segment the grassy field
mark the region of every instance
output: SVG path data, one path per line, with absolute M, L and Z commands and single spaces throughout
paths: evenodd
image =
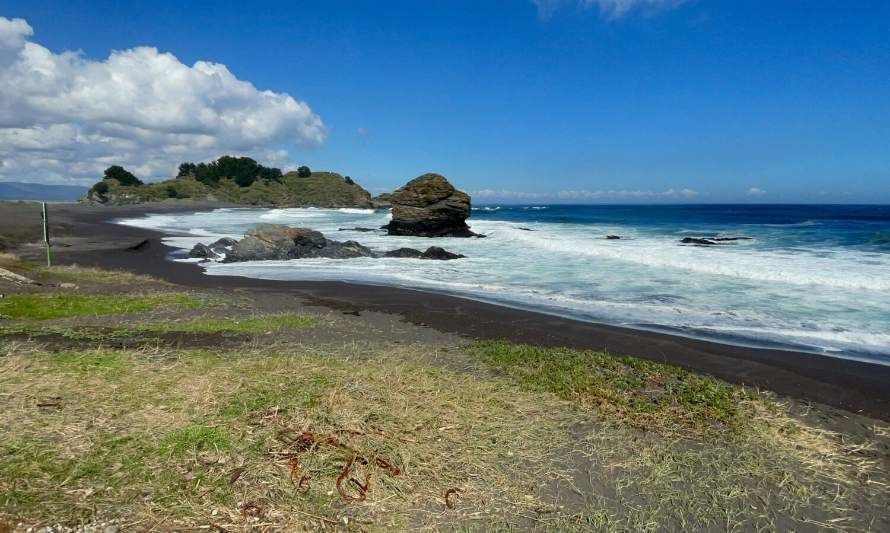
M 644 530 L 884 530 L 888 525 L 890 433 L 886 425 L 865 419 L 839 426 L 831 421 L 853 418 L 663 365 L 602 353 L 491 342 L 368 342 L 372 326 L 362 317 L 324 314 L 300 308 L 270 310 L 267 295 L 240 294 L 226 299 L 124 274 L 68 268 L 30 271 L 44 282 L 63 279 L 78 289 L 42 288 L 29 293 L 4 285 L 5 320 L 0 321 L 0 530 L 57 524 L 72 526 L 111 521 L 126 530 L 216 529 L 343 530 L 443 529 Z M 124 288 L 139 281 L 140 295 L 124 295 Z

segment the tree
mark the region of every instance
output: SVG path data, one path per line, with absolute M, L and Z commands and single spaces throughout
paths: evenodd
M 350 185 L 354 185 L 354 181 L 353 180 L 350 176 L 347 176 L 343 178 L 345 182 Z
M 214 185 L 224 178 L 229 178 L 242 187 L 248 187 L 258 180 L 269 180 L 280 181 L 282 174 L 281 170 L 277 168 L 264 167 L 249 157 L 236 157 L 225 155 L 216 160 L 209 163 L 183 163 L 180 167 L 180 176 L 184 172 L 194 176 L 198 181 L 210 185 Z
M 140 186 L 144 183 L 134 175 L 119 165 L 114 165 L 107 168 L 104 172 L 104 179 L 114 179 L 124 186 Z
M 302 166 L 298 167 L 297 172 L 298 177 L 302 178 L 306 178 L 310 177 L 312 173 L 311 169 L 307 166 L 303 165 L 305 166 Z
M 177 178 L 183 177 L 194 176 L 197 166 L 193 163 L 189 162 L 185 162 L 180 164 L 178 170 Z

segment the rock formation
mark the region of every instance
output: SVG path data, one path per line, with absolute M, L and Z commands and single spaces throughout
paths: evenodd
M 391 199 L 392 193 L 383 193 L 371 199 L 372 207 L 376 209 L 385 209 L 391 207 Z
M 463 255 L 452 253 L 438 247 L 430 247 L 425 251 L 406 248 L 381 253 L 375 252 L 355 241 L 337 241 L 328 239 L 320 232 L 305 228 L 294 228 L 277 224 L 260 224 L 248 231 L 242 240 L 223 238 L 209 245 L 198 243 L 188 252 L 190 257 L 219 261 L 227 263 L 249 261 L 318 258 L 345 259 L 363 257 L 402 257 L 424 259 L 447 260 L 463 258 Z
M 441 175 L 430 173 L 415 178 L 394 192 L 390 199 L 392 206 L 392 219 L 385 227 L 390 235 L 434 237 L 471 237 L 476 235 L 470 230 L 465 221 L 470 216 L 470 198 L 466 193 L 457 190 Z

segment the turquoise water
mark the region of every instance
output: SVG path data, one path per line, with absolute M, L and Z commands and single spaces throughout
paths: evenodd
M 300 260 L 206 265 L 207 273 L 291 280 L 343 280 L 435 290 L 604 323 L 671 332 L 725 342 L 794 349 L 890 364 L 890 206 L 475 206 L 469 223 L 474 231 L 488 235 L 485 239 L 436 239 L 435 244 L 469 256 L 464 260 L 444 262 L 404 259 Z M 388 221 L 389 212 L 357 209 L 221 209 L 210 212 L 150 216 L 121 223 L 158 229 L 169 234 L 168 243 L 183 249 L 224 236 L 238 237 L 259 221 L 315 228 L 336 240 L 353 239 L 380 251 L 404 246 L 424 248 L 432 243 L 429 239 L 385 236 L 382 232 L 363 233 L 337 230 L 359 226 L 376 228 Z M 682 245 L 683 237 L 747 237 L 718 246 Z M 619 240 L 606 240 L 606 235 L 619 235 Z

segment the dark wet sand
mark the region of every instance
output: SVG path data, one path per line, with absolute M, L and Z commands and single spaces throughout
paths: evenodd
M 131 271 L 190 286 L 233 288 L 291 293 L 300 300 L 349 312 L 368 310 L 402 315 L 407 321 L 475 339 L 502 339 L 538 345 L 600 350 L 662 362 L 709 374 L 727 381 L 765 389 L 799 399 L 820 403 L 890 421 L 890 367 L 790 351 L 734 346 L 670 335 L 585 322 L 490 304 L 452 296 L 406 289 L 337 282 L 304 282 L 263 280 L 226 276 L 205 276 L 198 265 L 169 262 L 165 257 L 173 249 L 161 244 L 161 234 L 153 231 L 117 225 L 110 221 L 118 217 L 133 217 L 148 213 L 200 210 L 219 206 L 195 204 L 129 206 L 110 208 L 95 208 L 66 204 L 50 206 L 51 223 L 57 244 L 54 249 L 57 262 Z M 19 204 L 0 203 L 1 233 L 13 233 L 24 239 L 39 239 L 39 213 Z M 40 248 L 30 247 L 19 252 L 32 258 L 40 258 Z M 134 251 L 126 249 L 146 239 L 149 244 Z

